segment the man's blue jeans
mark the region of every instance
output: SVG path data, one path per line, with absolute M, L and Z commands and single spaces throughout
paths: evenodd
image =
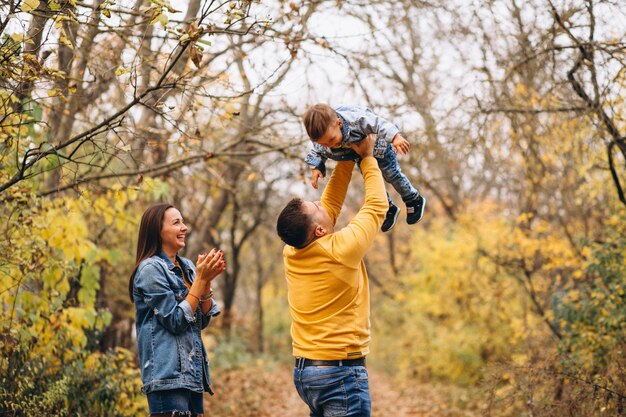
M 331 366 L 325 367 L 310 366 L 302 368 L 294 367 L 294 382 L 299 395 L 309 407 L 311 417 L 370 417 L 371 411 L 371 404 L 367 369 L 363 366 Z

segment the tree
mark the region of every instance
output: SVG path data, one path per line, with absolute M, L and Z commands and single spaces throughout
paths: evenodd
M 0 258 L 2 322 L 0 381 L 0 409 L 24 413 L 44 407 L 54 413 L 110 414 L 122 406 L 127 414 L 141 413 L 137 397 L 139 380 L 130 351 L 110 351 L 117 345 L 131 345 L 130 304 L 116 290 L 132 268 L 132 252 L 139 216 L 147 204 L 167 198 L 179 204 L 199 184 L 203 185 L 190 195 L 213 205 L 215 196 L 206 187 L 208 162 L 227 169 L 226 175 L 237 180 L 241 168 L 258 156 L 280 147 L 274 141 L 255 140 L 251 125 L 241 129 L 242 136 L 230 137 L 231 131 L 222 128 L 224 121 L 233 115 L 239 101 L 255 93 L 257 100 L 281 82 L 281 73 L 288 71 L 293 49 L 288 43 L 284 61 L 242 91 L 237 91 L 224 74 L 241 72 L 247 64 L 241 52 L 289 39 L 301 16 L 278 2 L 269 10 L 277 16 L 276 21 L 254 18 L 254 2 L 190 2 L 183 22 L 172 19 L 178 12 L 167 2 L 139 2 L 132 8 L 104 1 L 85 6 L 75 2 L 36 1 L 10 2 L 0 6 L 10 14 L 0 20 L 3 37 L 0 53 L 2 77 L 0 81 L 0 197 L 4 255 Z M 244 241 L 237 234 L 242 224 L 253 232 L 255 218 L 240 213 L 236 208 L 225 216 L 233 214 L 232 247 L 239 250 Z M 252 117 L 244 119 L 251 123 L 263 121 L 274 112 L 248 106 Z M 242 201 L 229 190 L 224 194 L 235 206 Z M 189 212 L 201 211 L 206 207 L 190 204 Z M 118 403 L 103 400 L 99 395 L 121 399 Z M 264 184 L 251 181 L 252 189 L 263 189 Z M 26 25 L 26 12 L 33 16 Z

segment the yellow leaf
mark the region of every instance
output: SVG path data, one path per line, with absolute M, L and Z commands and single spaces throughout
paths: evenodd
M 63 31 L 60 37 L 60 42 L 72 49 L 73 51 L 74 47 L 70 40 L 65 36 L 64 31 Z
M 48 4 L 48 6 L 52 12 L 61 10 L 61 6 L 58 2 L 54 1 L 49 1 Z
M 161 24 L 164 27 L 162 28 L 166 28 L 166 26 L 169 20 L 167 15 L 163 14 L 161 14 L 158 19 Z
M 162 13 L 162 10 L 158 9 L 154 9 L 153 12 L 151 20 L 149 23 L 150 25 L 154 24 L 160 20 L 160 17 Z
M 38 8 L 40 4 L 40 0 L 24 0 L 21 7 L 21 11 L 24 12 L 29 12 Z
M 115 72 L 116 77 L 117 76 L 120 76 L 128 73 L 131 72 L 132 68 L 130 68 L 118 67 Z
M 34 42 L 32 39 L 32 38 L 27 37 L 23 34 L 12 34 L 11 37 L 14 41 L 18 42 L 22 42 L 22 41 L 28 44 L 34 44 Z M 25 58 L 26 56 L 27 55 L 33 55 L 31 54 L 25 54 Z

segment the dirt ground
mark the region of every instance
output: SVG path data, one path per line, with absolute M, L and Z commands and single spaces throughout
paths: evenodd
M 259 367 L 226 371 L 215 370 L 212 379 L 216 395 L 212 397 L 205 394 L 205 416 L 224 417 L 277 417 L 308 416 L 308 409 L 299 397 L 292 382 L 292 368 L 288 366 L 276 366 L 269 370 Z M 370 377 L 370 387 L 372 399 L 372 417 L 406 417 L 410 416 L 423 417 L 467 417 L 478 416 L 479 412 L 472 405 L 468 393 L 460 388 L 425 384 L 401 384 L 393 382 L 390 377 L 379 371 L 368 369 Z

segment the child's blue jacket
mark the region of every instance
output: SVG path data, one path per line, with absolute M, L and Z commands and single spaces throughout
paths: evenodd
M 319 169 L 325 177 L 326 173 L 325 163 L 327 159 L 339 161 L 352 160 L 359 160 L 358 154 L 350 148 L 350 144 L 358 142 L 364 139 L 368 134 L 375 133 L 377 138 L 374 150 L 374 157 L 378 158 L 382 158 L 387 147 L 393 140 L 394 136 L 399 133 L 399 129 L 396 125 L 377 115 L 370 108 L 355 106 L 343 105 L 335 108 L 337 115 L 342 121 L 342 140 L 341 147 L 337 148 L 329 148 L 314 142 L 312 148 L 305 158 L 305 162 L 313 169 Z

